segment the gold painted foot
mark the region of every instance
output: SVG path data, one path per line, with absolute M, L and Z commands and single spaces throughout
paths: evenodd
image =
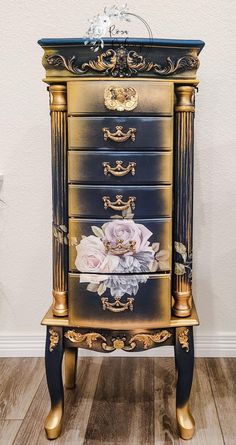
M 58 405 L 51 409 L 45 421 L 45 425 L 44 425 L 47 438 L 50 439 L 55 439 L 60 435 L 61 431 L 62 424 L 63 408 L 61 401 Z
M 181 408 L 177 408 L 176 413 L 177 419 L 177 423 L 180 435 L 182 439 L 187 440 L 191 439 L 193 436 L 195 429 L 195 422 L 189 410 L 188 404 L 187 404 Z

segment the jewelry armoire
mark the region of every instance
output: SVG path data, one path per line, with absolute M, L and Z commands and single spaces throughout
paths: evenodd
M 79 347 L 101 352 L 111 352 L 119 349 L 130 352 L 144 351 L 154 347 L 174 345 L 177 375 L 176 398 L 176 415 L 180 437 L 190 440 L 194 431 L 194 421 L 188 406 L 192 381 L 194 360 L 193 327 L 199 323 L 192 295 L 192 252 L 193 166 L 195 96 L 198 81 L 196 75 L 199 64 L 198 56 L 204 45 L 203 41 L 147 39 L 109 39 L 104 39 L 104 47 L 97 52 L 92 52 L 82 39 L 43 39 L 38 42 L 44 50 L 43 63 L 46 73 L 50 102 L 51 128 L 53 216 L 52 221 L 53 279 L 53 303 L 41 323 L 47 326 L 46 351 L 46 375 L 52 406 L 45 423 L 46 436 L 52 440 L 60 435 L 63 413 L 62 359 L 65 352 L 65 386 L 72 389 L 75 384 L 77 353 Z

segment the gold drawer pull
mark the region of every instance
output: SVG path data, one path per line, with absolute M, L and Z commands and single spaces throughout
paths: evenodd
M 138 103 L 138 94 L 137 90 L 133 87 L 128 87 L 126 88 L 118 86 L 110 86 L 104 90 L 104 104 L 106 108 L 110 110 L 125 111 L 132 111 L 137 107 Z
M 128 140 L 130 138 L 132 142 L 134 142 L 136 137 L 136 128 L 129 128 L 127 132 L 123 132 L 123 126 L 116 126 L 116 130 L 114 133 L 110 132 L 109 128 L 104 127 L 102 130 L 104 135 L 104 139 L 106 142 L 109 138 L 110 139 L 116 142 L 124 142 Z
M 107 297 L 102 297 L 101 300 L 103 308 L 103 310 L 107 310 L 106 309 L 112 312 L 122 312 L 126 310 L 134 311 L 133 310 L 133 306 L 134 298 L 128 297 L 126 303 L 123 303 L 119 300 L 121 300 L 121 297 L 116 296 L 115 298 L 114 296 L 114 302 L 110 303 Z
M 127 209 L 130 207 L 133 211 L 135 208 L 135 203 L 136 197 L 131 196 L 129 197 L 127 202 L 123 201 L 123 195 L 116 195 L 116 201 L 113 202 L 111 201 L 109 196 L 105 196 L 102 198 L 104 203 L 104 207 L 106 211 L 109 207 L 110 208 L 114 210 L 122 211 Z
M 129 243 L 125 244 L 124 245 L 124 240 L 120 239 L 117 239 L 115 244 L 108 241 L 104 241 L 105 251 L 106 254 L 110 253 L 114 255 L 123 255 L 126 253 L 130 252 L 135 253 L 135 249 L 136 241 L 129 241 Z
M 126 168 L 123 165 L 123 161 L 116 160 L 116 165 L 115 167 L 111 167 L 109 162 L 103 162 L 104 171 L 104 175 L 106 175 L 110 174 L 114 176 L 121 177 L 126 175 L 131 172 L 131 173 L 134 177 L 135 173 L 136 162 L 130 162 L 129 163 Z

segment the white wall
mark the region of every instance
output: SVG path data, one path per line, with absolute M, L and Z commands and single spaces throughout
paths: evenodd
M 22 354 L 41 350 L 44 331 L 39 322 L 51 302 L 51 200 L 49 113 L 46 86 L 41 81 L 45 71 L 41 65 L 42 50 L 37 44 L 37 39 L 44 37 L 82 37 L 88 27 L 87 18 L 102 10 L 104 5 L 112 5 L 114 1 L 72 0 L 53 0 L 25 1 L 1 0 L 1 160 L 0 173 L 5 174 L 1 195 L 6 204 L 0 209 L 0 254 L 1 258 L 0 275 L 0 344 L 6 355 L 18 348 Z M 155 37 L 201 39 L 207 43 L 200 57 L 201 65 L 198 75 L 201 82 L 197 99 L 195 150 L 194 287 L 194 293 L 201 321 L 198 331 L 199 354 L 205 348 L 205 353 L 211 352 L 220 344 L 221 352 L 227 349 L 236 354 L 236 155 L 235 92 L 235 24 L 233 18 L 236 12 L 235 0 L 222 1 L 164 0 L 128 0 L 129 10 L 144 17 L 150 24 Z M 129 27 L 133 36 L 145 35 L 145 30 L 136 22 Z

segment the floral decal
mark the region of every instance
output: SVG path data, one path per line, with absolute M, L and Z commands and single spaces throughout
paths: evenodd
M 175 262 L 174 274 L 179 275 L 183 275 L 188 272 L 188 277 L 190 281 L 192 278 L 192 255 L 191 253 L 188 257 L 187 253 L 187 249 L 185 245 L 179 242 L 175 242 L 175 252 L 179 255 L 180 259 L 179 262 Z
M 133 219 L 115 219 L 104 224 L 100 227 L 95 226 L 91 226 L 92 234 L 88 236 L 83 236 L 79 243 L 75 246 L 77 251 L 75 263 L 76 268 L 82 272 L 80 282 L 88 282 L 87 291 L 96 292 L 101 296 L 108 287 L 112 296 L 116 296 L 121 297 L 125 294 L 136 295 L 138 291 L 140 283 L 144 283 L 148 280 L 148 275 L 134 275 L 136 274 L 170 270 L 169 257 L 169 252 L 166 250 L 160 250 L 160 243 L 156 242 L 151 244 L 149 240 L 153 234 L 145 225 L 136 223 Z M 134 274 L 127 276 L 114 274 Z

